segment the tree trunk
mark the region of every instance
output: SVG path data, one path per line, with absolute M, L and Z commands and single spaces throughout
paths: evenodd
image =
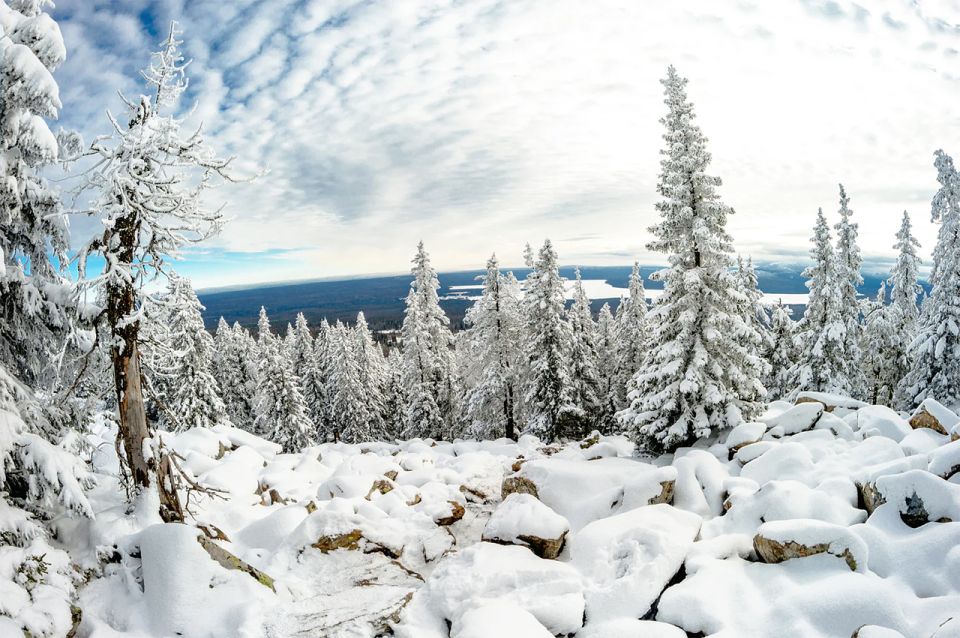
M 119 430 L 134 485 L 142 487 L 149 487 L 151 482 L 148 463 L 143 454 L 143 442 L 149 435 L 142 389 L 140 364 L 137 343 L 135 338 L 131 341 L 124 340 L 123 346 L 119 348 L 115 346 L 112 350 L 119 411 Z
M 505 432 L 505 436 L 510 439 L 516 440 L 514 412 L 513 407 L 513 390 L 512 386 L 508 385 L 507 390 L 507 395 L 504 401 L 504 409 L 506 417 Z

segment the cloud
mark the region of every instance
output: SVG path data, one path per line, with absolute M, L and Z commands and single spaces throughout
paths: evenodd
M 423 238 L 441 268 L 479 267 L 494 249 L 506 263 L 519 263 L 523 245 L 549 236 L 585 239 L 558 243 L 562 259 L 586 263 L 621 263 L 626 255 L 654 263 L 663 257 L 646 253 L 647 229 L 654 221 L 663 107 L 659 79 L 670 62 L 688 76 L 700 124 L 711 139 L 712 171 L 725 179 L 721 194 L 738 212 L 729 222 L 739 250 L 761 258 L 804 254 L 817 206 L 834 211 L 836 182 L 845 181 L 860 219 L 865 255 L 889 256 L 901 210 L 912 210 L 926 248 L 931 248 L 935 230 L 925 221 L 935 182 L 931 151 L 960 137 L 960 124 L 948 108 L 960 95 L 947 54 L 960 46 L 950 2 L 907 6 L 888 1 L 802 0 L 796 3 L 749 3 L 727 0 L 648 4 L 605 0 L 404 0 L 400 2 L 325 0 L 194 2 L 183 0 L 58 0 L 55 12 L 68 44 L 69 60 L 57 74 L 64 102 L 63 125 L 80 129 L 88 139 L 108 131 L 104 111 L 121 109 L 116 90 L 135 96 L 144 89 L 136 74 L 173 19 L 180 21 L 192 66 L 187 103 L 197 103 L 191 123 L 203 122 L 211 143 L 221 154 L 235 155 L 241 172 L 270 171 L 256 182 L 217 189 L 211 202 L 226 201 L 233 220 L 211 246 L 222 252 L 205 285 L 239 283 L 249 277 L 307 277 L 405 270 L 416 241 Z M 234 255 L 283 251 L 284 259 L 266 259 L 255 273 L 246 259 L 222 268 Z M 95 222 L 76 220 L 75 235 L 93 232 Z M 197 273 L 207 255 L 194 254 L 189 265 Z

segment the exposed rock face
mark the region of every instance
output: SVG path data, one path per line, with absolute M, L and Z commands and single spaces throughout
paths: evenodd
M 843 559 L 851 571 L 864 571 L 866 567 L 867 548 L 864 542 L 846 527 L 811 519 L 794 519 L 763 523 L 753 539 L 753 546 L 759 558 L 765 563 L 775 563 L 822 554 L 829 554 Z
M 393 485 L 389 480 L 383 479 L 376 479 L 373 483 L 369 491 L 366 496 L 366 500 L 371 500 L 372 494 L 377 493 L 384 494 L 388 493 L 394 489 Z
M 871 515 L 875 509 L 885 502 L 883 495 L 877 490 L 875 483 L 868 482 L 862 484 L 858 483 L 857 486 L 861 500 L 865 510 Z
M 311 546 L 325 553 L 341 549 L 355 550 L 359 549 L 359 542 L 362 537 L 362 533 L 360 529 L 355 529 L 341 534 L 322 536 L 314 543 Z
M 938 420 L 936 416 L 929 412 L 925 406 L 921 405 L 910 419 L 909 423 L 913 429 L 924 428 L 928 428 L 946 436 L 948 433 L 943 424 Z
M 819 543 L 811 545 L 807 545 L 792 541 L 785 542 L 769 539 L 757 534 L 754 538 L 753 542 L 755 550 L 764 563 L 779 563 L 787 560 L 806 557 L 824 553 L 830 553 L 830 543 Z M 849 549 L 845 549 L 836 555 L 844 559 L 852 571 L 856 571 L 857 563 Z
M 670 480 L 666 481 L 662 481 L 660 484 L 662 488 L 661 493 L 649 499 L 648 504 L 652 505 L 657 504 L 672 504 L 674 495 L 676 480 Z
M 508 495 L 515 493 L 526 494 L 539 498 L 537 487 L 530 479 L 522 476 L 508 476 L 503 480 L 501 491 L 501 498 L 505 500 Z
M 465 513 L 465 508 L 459 503 L 455 501 L 448 501 L 451 507 L 451 511 L 449 515 L 440 517 L 435 519 L 436 524 L 442 526 L 448 526 L 462 519 Z

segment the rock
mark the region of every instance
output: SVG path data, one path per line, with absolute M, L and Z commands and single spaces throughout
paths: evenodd
M 398 471 L 396 470 L 390 470 L 386 472 L 385 471 L 384 476 L 392 481 L 396 481 L 398 475 Z
M 224 568 L 231 570 L 237 570 L 249 575 L 261 584 L 276 592 L 273 578 L 252 566 L 204 535 L 198 535 L 197 540 L 210 557 Z
M 794 407 L 774 417 L 769 418 L 764 421 L 770 430 L 777 428 L 777 432 L 771 432 L 771 437 L 778 433 L 782 436 L 794 434 L 815 428 L 814 427 L 826 409 L 823 403 L 819 401 L 798 399 Z
M 901 474 L 882 476 L 876 480 L 876 489 L 885 503 L 889 503 L 897 508 L 904 523 L 913 529 L 931 522 L 948 522 L 960 520 L 960 486 L 949 482 L 924 470 L 911 470 Z
M 436 518 L 434 520 L 437 525 L 444 526 L 448 526 L 462 519 L 465 513 L 465 508 L 459 503 L 452 500 L 448 502 L 451 507 L 451 511 L 449 515 Z
M 587 449 L 599 443 L 601 436 L 599 431 L 594 430 L 591 434 L 580 442 L 580 449 Z
M 373 483 L 369 491 L 366 496 L 366 500 L 371 500 L 373 493 L 386 494 L 394 489 L 394 485 L 390 480 L 384 479 L 376 479 Z
M 650 505 L 661 504 L 669 504 L 673 503 L 676 481 L 674 480 L 660 481 L 661 489 L 659 494 L 650 498 L 646 503 Z
M 540 623 L 534 615 L 512 602 L 504 600 L 498 600 L 488 603 L 483 603 L 463 613 L 452 625 L 450 632 L 450 638 L 532 638 L 554 638 L 552 634 Z
M 892 439 L 898 443 L 912 431 L 910 425 L 900 417 L 898 413 L 886 406 L 872 405 L 859 409 L 856 414 L 858 430 L 866 436 L 884 436 Z
M 732 459 L 735 453 L 741 448 L 752 443 L 760 441 L 767 428 L 767 424 L 760 422 L 745 422 L 733 428 L 727 436 L 725 444 L 729 452 L 729 458 Z
M 787 560 L 812 556 L 826 553 L 842 558 L 852 571 L 865 571 L 867 551 L 865 543 L 845 527 L 811 519 L 793 519 L 763 523 L 759 529 L 753 540 L 754 549 L 761 560 L 766 563 L 779 563 Z
M 832 412 L 837 408 L 843 408 L 852 410 L 856 410 L 867 406 L 868 404 L 864 402 L 856 400 L 846 396 L 821 392 L 805 391 L 800 392 L 795 402 L 796 405 L 814 402 L 822 404 L 827 412 Z
M 960 421 L 958 416 L 941 404 L 933 399 L 928 398 L 923 401 L 914 412 L 909 421 L 910 426 L 915 429 L 920 428 L 929 428 L 943 435 L 948 435 L 950 430 Z
M 640 620 L 633 618 L 620 618 L 599 623 L 589 622 L 575 637 L 580 638 L 609 638 L 613 637 L 622 638 L 632 637 L 653 638 L 687 638 L 688 634 L 677 626 L 662 622 L 647 620 Z
M 869 513 L 871 513 L 884 502 L 883 496 L 878 492 L 874 483 L 870 482 L 864 483 L 856 483 L 859 495 L 859 500 L 865 510 Z
M 528 494 L 538 498 L 538 493 L 537 486 L 528 478 L 521 476 L 508 476 L 503 480 L 501 491 L 501 498 L 505 500 L 508 495 L 516 493 L 523 494 Z
M 515 544 L 529 547 L 537 556 L 547 559 L 555 559 L 561 551 L 570 528 L 568 521 L 531 495 L 515 493 L 509 495 L 492 514 L 482 534 L 482 540 L 502 544 Z
M 930 460 L 927 468 L 929 472 L 938 476 L 943 479 L 947 480 L 960 472 L 960 440 L 954 441 L 933 450 L 929 456 Z
M 864 625 L 859 628 L 852 634 L 851 638 L 904 638 L 903 634 L 895 630 L 875 625 Z
M 324 553 L 328 553 L 340 549 L 355 550 L 359 549 L 359 542 L 362 537 L 362 533 L 360 529 L 356 529 L 340 534 L 322 536 L 314 543 L 310 545 Z

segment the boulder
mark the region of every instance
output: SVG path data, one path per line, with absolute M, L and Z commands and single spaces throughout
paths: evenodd
M 789 435 L 812 429 L 826 409 L 822 402 L 812 400 L 804 401 L 798 400 L 794 407 L 776 416 L 766 419 L 765 422 L 771 432 L 771 436 L 778 434 L 782 436 Z
M 935 400 L 927 398 L 916 408 L 909 421 L 910 426 L 915 429 L 920 428 L 929 428 L 943 435 L 948 435 L 953 428 L 960 422 L 960 417 Z
M 518 493 L 531 495 L 537 499 L 538 493 L 537 486 L 528 478 L 521 476 L 509 476 L 504 478 L 501 489 L 501 498 L 505 500 L 510 494 Z M 519 471 L 521 467 L 517 467 L 515 471 Z
M 503 544 L 515 544 L 528 547 L 541 558 L 552 559 L 556 558 L 562 550 L 567 535 L 570 529 L 569 522 L 533 496 L 526 494 L 513 493 L 509 495 L 492 514 L 483 532 L 482 540 Z
M 798 394 L 795 404 L 798 405 L 805 403 L 818 403 L 822 404 L 827 412 L 832 412 L 838 408 L 842 408 L 850 410 L 856 410 L 867 406 L 867 403 L 842 395 L 819 392 L 807 391 L 803 391 Z
M 793 519 L 764 523 L 759 529 L 753 540 L 754 549 L 761 560 L 766 563 L 779 563 L 787 560 L 812 556 L 820 554 L 829 554 L 842 558 L 851 570 L 863 572 L 866 568 L 867 549 L 866 544 L 846 527 L 811 519 Z
M 888 503 L 897 508 L 904 523 L 910 527 L 916 528 L 931 522 L 948 522 L 960 520 L 960 487 L 924 470 L 911 470 L 900 474 L 882 476 L 875 481 L 875 488 L 884 503 Z
M 892 439 L 898 443 L 912 431 L 910 426 L 898 413 L 886 406 L 872 405 L 859 409 L 856 414 L 858 430 L 866 436 L 884 436 Z
M 731 460 L 738 450 L 747 445 L 760 441 L 767 428 L 767 424 L 760 422 L 745 422 L 733 428 L 727 436 L 725 444 L 729 452 L 729 457 Z
M 933 450 L 929 455 L 930 460 L 927 468 L 929 472 L 947 480 L 960 472 L 960 439 L 949 443 Z
M 515 604 L 503 599 L 488 603 L 483 603 L 463 613 L 452 625 L 449 638 L 490 638 L 495 636 L 499 638 L 554 638 L 552 634 L 530 612 Z
M 452 500 L 447 502 L 450 506 L 450 513 L 447 515 L 441 515 L 434 518 L 434 522 L 438 525 L 443 526 L 448 526 L 462 519 L 465 513 L 464 505 Z

